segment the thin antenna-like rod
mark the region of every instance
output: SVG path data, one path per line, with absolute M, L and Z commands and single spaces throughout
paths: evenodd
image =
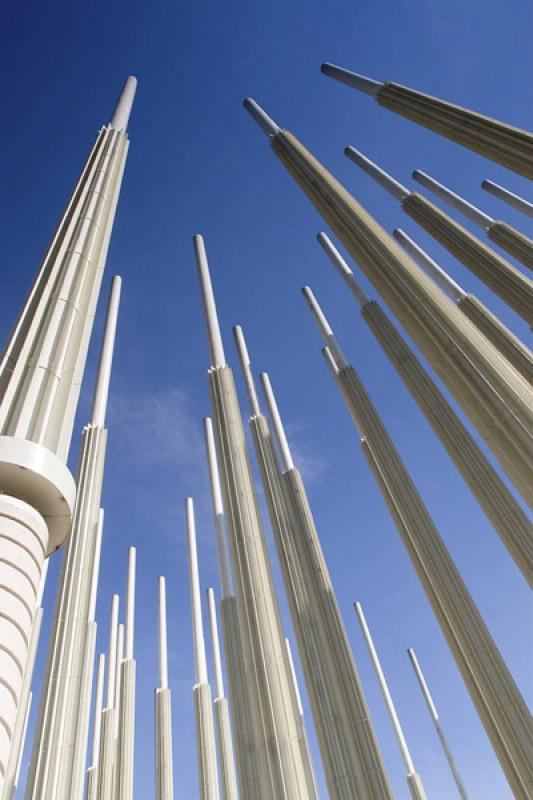
M 129 76 L 126 80 L 112 117 L 110 125 L 113 129 L 126 131 L 128 126 L 131 111 L 137 87 L 137 79 L 133 76 Z
M 347 146 L 344 151 L 345 155 L 393 196 L 401 202 L 410 195 L 409 190 L 361 152 L 352 146 Z
M 468 800 L 465 788 L 454 760 L 443 730 L 440 724 L 439 716 L 415 653 L 413 649 L 409 648 L 407 652 L 413 668 L 431 717 L 435 727 L 459 793 L 462 800 Z
M 215 700 L 223 698 L 225 694 L 224 687 L 222 667 L 220 645 L 217 620 L 216 603 L 215 596 L 213 588 L 209 588 L 207 592 L 211 634 L 211 641 L 213 656 L 215 671 L 215 679 L 216 695 Z
M 215 524 L 217 552 L 219 566 L 222 596 L 225 597 L 234 595 L 233 583 L 226 538 L 224 522 L 224 513 L 221 486 L 213 429 L 211 418 L 207 417 L 204 421 L 204 427 L 213 509 Z
M 280 128 L 256 101 L 249 97 L 246 97 L 243 102 L 244 108 L 247 110 L 254 120 L 269 137 L 274 136 L 280 132 Z
M 189 497 L 185 500 L 189 551 L 189 564 L 193 629 L 193 634 L 197 684 L 207 684 L 207 670 L 205 646 L 203 630 L 199 575 L 197 554 L 195 520 L 193 500 Z
M 486 214 L 457 194 L 424 172 L 418 169 L 413 171 L 412 178 L 431 192 L 445 201 L 469 218 L 475 224 L 486 230 L 493 224 L 495 220 Z
M 88 610 L 88 621 L 94 621 L 95 617 L 100 565 L 102 539 L 103 535 L 104 515 L 104 509 L 100 508 L 98 517 L 95 541 L 94 555 L 92 569 L 91 587 Z
M 332 373 L 335 378 L 337 377 L 339 372 L 339 368 L 329 348 L 325 346 L 321 348 L 321 352 L 328 366 Z
M 167 616 L 166 593 L 166 582 L 164 577 L 160 575 L 159 580 L 159 689 L 168 689 L 168 655 L 167 632 Z
M 415 772 L 414 767 L 389 690 L 379 660 L 365 617 L 360 603 L 356 602 L 354 606 L 376 673 L 393 727 L 408 774 Z
M 349 286 L 352 293 L 362 307 L 368 303 L 369 299 L 364 291 L 356 279 L 354 274 L 343 257 L 328 236 L 323 231 L 317 235 L 317 240 L 343 279 Z
M 104 333 L 102 343 L 91 417 L 91 424 L 100 427 L 104 427 L 107 407 L 114 349 L 122 285 L 122 277 L 115 275 L 112 281 L 109 298 Z
M 119 710 L 120 706 L 121 691 L 121 682 L 122 674 L 121 665 L 124 658 L 124 641 L 125 627 L 123 623 L 118 624 L 117 637 L 116 662 L 115 690 L 114 705 L 115 709 Z M 120 722 L 118 713 L 116 718 L 117 730 Z
M 303 707 L 299 688 L 293 659 L 291 646 L 288 638 L 285 638 L 285 641 L 289 664 L 290 666 L 293 683 L 296 696 L 299 713 L 302 718 L 303 716 Z
M 458 302 L 466 296 L 466 292 L 412 239 L 400 228 L 396 228 L 393 232 L 394 237 L 402 247 L 430 276 L 440 288 L 452 297 L 454 301 Z
M 105 659 L 105 654 L 99 654 L 97 673 L 94 713 L 93 729 L 92 750 L 91 767 L 97 767 L 100 747 L 101 725 L 101 718 L 104 683 Z
M 302 288 L 302 294 L 311 312 L 326 346 L 332 354 L 335 362 L 339 369 L 346 366 L 347 362 L 332 330 L 311 288 L 307 286 Z
M 240 361 L 245 382 L 252 416 L 259 416 L 261 412 L 251 369 L 251 365 L 246 343 L 241 326 L 237 325 L 233 329 L 235 340 Z
M 225 365 L 225 358 L 222 339 L 219 324 L 207 257 L 204 241 L 201 235 L 198 234 L 193 237 L 193 241 L 197 263 L 201 289 L 201 293 L 205 316 L 207 329 L 209 350 L 212 366 L 216 368 L 221 367 Z
M 135 607 L 136 558 L 136 547 L 130 547 L 128 553 L 128 573 L 127 596 L 125 631 L 126 640 L 125 649 L 125 659 L 133 659 L 134 641 Z
M 383 83 L 327 62 L 321 65 L 321 72 L 325 75 L 350 86 L 355 89 L 375 97 L 384 84 Z
M 106 708 L 114 708 L 116 674 L 117 666 L 116 660 L 117 656 L 118 612 L 119 614 L 119 596 L 115 593 L 112 598 L 111 613 L 109 635 L 108 664 L 107 693 L 107 699 Z
M 260 377 L 267 404 L 272 421 L 276 437 L 282 457 L 283 465 L 283 471 L 294 470 L 294 464 L 289 446 L 271 385 L 268 374 L 263 372 Z
M 533 218 L 533 204 L 520 196 L 497 184 L 489 180 L 484 180 L 481 184 L 481 188 L 501 200 L 505 202 L 512 207 L 530 217 Z

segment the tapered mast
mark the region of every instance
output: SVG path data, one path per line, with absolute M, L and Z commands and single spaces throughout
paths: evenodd
M 533 434 L 533 394 L 522 378 L 461 313 L 452 301 L 444 295 L 398 245 L 344 188 L 292 134 L 284 129 L 270 138 L 271 148 L 293 175 L 322 215 L 334 230 L 400 321 L 492 449 L 519 490 L 533 503 Z
M 159 594 L 159 686 L 155 691 L 156 746 L 155 751 L 155 776 L 156 800 L 173 800 L 174 795 L 173 786 L 173 767 L 171 693 L 168 684 L 167 614 L 166 595 L 166 582 L 164 577 L 159 577 Z
M 331 798 L 388 798 L 392 797 L 378 743 L 373 728 L 364 693 L 350 647 L 301 476 L 295 465 L 268 376 L 263 372 L 261 380 L 280 456 L 278 461 L 268 419 L 260 411 L 251 371 L 249 356 L 242 330 L 238 325 L 234 331 L 249 398 L 255 397 L 255 403 L 250 404 L 251 415 L 249 424 L 261 474 L 273 531 L 312 710 L 329 791 Z M 305 743 L 305 733 L 302 725 L 302 738 Z
M 529 383 L 533 385 L 533 352 L 474 295 L 466 292 L 410 237 L 401 228 L 396 228 L 393 232 L 394 237 L 402 247 L 447 294 L 455 301 L 459 309 L 476 326 L 510 363 Z
M 420 776 L 416 771 L 405 738 L 381 665 L 361 604 L 357 601 L 354 606 L 369 653 L 391 722 L 393 729 L 407 772 L 407 783 L 413 800 L 425 800 L 426 794 Z
M 47 668 L 41 696 L 41 708 L 34 739 L 32 759 L 26 790 L 26 800 L 80 800 L 83 794 L 96 637 L 94 614 L 100 562 L 100 551 L 103 523 L 103 513 L 100 508 L 107 440 L 105 421 L 122 282 L 120 276 L 114 276 L 111 286 L 90 424 L 84 428 L 78 474 L 78 489 L 71 532 L 66 544 L 57 594 L 55 617 L 49 645 Z
M 208 602 L 212 649 L 215 675 L 216 695 L 214 699 L 214 704 L 218 749 L 223 800 L 237 800 L 238 796 L 237 779 L 235 768 L 233 745 L 230 723 L 228 700 L 225 695 L 219 639 L 214 588 L 208 588 Z
M 345 149 L 345 153 L 348 158 L 400 201 L 403 210 L 447 249 L 530 325 L 533 323 L 533 282 L 517 268 L 425 197 L 417 193 L 412 193 L 404 187 L 401 196 L 398 190 L 398 182 L 356 148 L 350 146 Z M 485 216 L 469 204 L 469 219 L 477 218 L 478 225 Z M 454 205 L 459 196 L 455 195 Z
M 401 335 L 379 304 L 368 299 L 360 303 L 362 317 L 421 410 L 497 532 L 529 584 L 533 586 L 533 526 L 489 461 Z M 317 323 L 326 346 L 330 349 L 337 365 L 345 366 L 338 355 L 338 346 L 332 347 L 333 335 L 310 287 L 305 287 L 302 292 Z M 326 235 L 321 233 L 318 240 L 336 268 L 351 275 L 351 285 L 355 284 L 356 279 L 349 266 Z
M 322 73 L 355 89 L 374 97 L 380 105 L 413 121 L 526 177 L 533 178 L 533 135 L 528 132 L 462 107 L 396 83 L 378 81 L 326 62 L 321 68 Z
M 209 383 L 213 412 L 214 431 L 221 470 L 233 560 L 239 622 L 253 726 L 258 735 L 256 754 L 258 778 L 252 797 L 257 800 L 275 797 L 281 800 L 300 800 L 308 793 L 307 778 L 309 767 L 299 741 L 299 717 L 287 662 L 284 657 L 285 647 L 280 617 L 245 440 L 243 427 L 231 369 L 226 365 L 203 238 L 196 235 L 194 242 L 206 319 L 211 360 Z
M 9 601 L 9 609 L 0 603 L 0 614 L 7 622 L 0 637 L 0 721 L 6 733 L 0 740 L 0 794 L 4 780 L 17 712 L 33 619 L 26 609 L 33 608 L 44 560 L 62 544 L 71 528 L 76 490 L 75 482 L 66 464 L 83 373 L 129 143 L 125 127 L 118 130 L 110 124 L 100 131 L 0 361 L 0 560 L 13 564 L 12 541 L 20 552 L 14 559 L 18 567 L 4 576 L 5 584 L 16 586 L 21 567 L 27 577 L 27 596 L 20 603 Z M 129 79 L 127 90 L 132 99 L 135 79 Z M 11 558 L 7 559 L 6 547 L 11 551 Z M 45 788 L 39 797 L 48 797 Z M 58 792 L 64 791 L 59 780 Z
M 475 224 L 485 231 L 492 242 L 501 247 L 529 268 L 533 270 L 533 241 L 505 222 L 493 218 L 481 211 L 475 206 L 421 170 L 415 170 L 412 174 L 413 178 L 424 187 L 470 219 Z
M 439 716 L 415 653 L 413 649 L 409 648 L 407 652 L 432 720 L 437 733 L 458 790 L 461 800 L 468 800 L 465 788 L 461 778 L 440 722 Z
M 431 605 L 504 772 L 516 797 L 526 800 L 533 784 L 533 771 L 528 753 L 533 746 L 533 727 L 528 709 L 452 559 L 394 445 L 361 382 L 351 366 L 338 368 L 329 348 L 324 349 L 329 365 L 359 434 L 362 449 Z
M 481 187 L 486 191 L 532 219 L 533 217 L 533 203 L 529 202 L 519 195 L 492 181 L 488 180 L 484 180 L 481 184 Z

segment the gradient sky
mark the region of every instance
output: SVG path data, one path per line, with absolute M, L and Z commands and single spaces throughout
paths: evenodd
M 355 430 L 320 355 L 320 339 L 298 290 L 307 282 L 314 288 L 343 346 L 373 398 L 522 692 L 531 700 L 531 605 L 524 580 L 357 312 L 354 302 L 315 241 L 322 220 L 269 150 L 265 138 L 241 107 L 242 97 L 253 95 L 278 123 L 295 132 L 389 231 L 400 224 L 461 283 L 489 305 L 519 336 L 529 337 L 525 324 L 471 274 L 403 216 L 397 203 L 343 156 L 343 147 L 352 143 L 412 188 L 411 169 L 422 168 L 489 212 L 532 234 L 528 220 L 480 190 L 481 179 L 489 177 L 531 198 L 526 180 L 377 106 L 372 100 L 320 75 L 319 66 L 326 59 L 376 78 L 399 82 L 531 129 L 532 5 L 525 1 L 434 0 L 295 2 L 64 2 L 6 2 L 0 39 L 1 92 L 4 121 L 0 129 L 2 176 L 0 198 L 3 227 L 0 340 L 5 341 L 99 126 L 108 122 L 125 75 L 135 74 L 140 82 L 130 125 L 131 146 L 73 441 L 71 464 L 75 470 L 81 430 L 88 417 L 107 290 L 113 273 L 125 277 L 108 419 L 110 435 L 103 501 L 106 515 L 98 605 L 99 651 L 106 648 L 111 593 L 124 593 L 128 545 L 138 547 L 136 797 L 153 797 L 153 692 L 157 679 L 156 646 L 157 575 L 166 574 L 169 609 L 170 684 L 173 694 L 176 797 L 197 797 L 192 685 L 193 669 L 183 498 L 192 493 L 197 503 L 201 586 L 218 585 L 201 422 L 210 411 L 206 377 L 208 355 L 191 240 L 196 231 L 205 235 L 228 360 L 236 366 L 230 326 L 243 324 L 255 370 L 269 372 L 298 466 L 302 471 L 397 799 L 408 798 L 404 770 L 352 607 L 356 598 L 363 604 L 417 768 L 431 800 L 454 798 L 455 790 L 406 655 L 408 645 L 416 649 L 471 798 L 501 800 L 512 796 L 406 553 L 363 458 Z M 51 617 L 60 558 L 53 558 L 45 599 L 47 625 Z M 305 704 L 319 782 L 324 788 L 309 709 Z M 39 685 L 46 649 L 46 625 L 35 677 Z M 247 411 L 241 377 L 236 369 L 243 411 Z M 281 600 L 288 634 L 293 639 L 285 601 Z M 376 293 L 352 265 L 371 297 Z

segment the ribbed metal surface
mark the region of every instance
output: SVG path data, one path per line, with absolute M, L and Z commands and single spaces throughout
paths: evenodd
M 496 244 L 501 247 L 526 266 L 533 271 L 533 241 L 511 226 L 501 221 L 497 220 L 487 230 L 488 237 Z
M 199 800 L 220 800 L 216 756 L 216 750 L 211 689 L 209 684 L 197 684 L 193 690 L 196 718 L 196 732 L 199 785 Z
M 155 690 L 155 705 L 156 737 L 155 741 L 156 761 L 155 777 L 156 791 L 156 800 L 173 800 L 174 796 L 173 785 L 173 769 L 171 696 L 169 688 Z

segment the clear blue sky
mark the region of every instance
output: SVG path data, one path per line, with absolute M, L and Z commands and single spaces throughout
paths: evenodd
M 197 797 L 192 698 L 193 670 L 183 500 L 190 493 L 197 501 L 202 586 L 218 585 L 200 421 L 210 411 L 206 378 L 208 356 L 191 241 L 196 231 L 205 234 L 229 361 L 236 365 L 230 326 L 243 324 L 256 371 L 269 371 L 296 458 L 303 470 L 324 548 L 397 798 L 408 798 L 404 771 L 351 606 L 356 598 L 363 603 L 416 765 L 432 800 L 451 799 L 454 789 L 405 652 L 408 645 L 416 648 L 472 799 L 501 800 L 512 797 L 408 558 L 362 456 L 354 429 L 320 356 L 320 342 L 298 288 L 311 284 L 383 417 L 520 688 L 531 699 L 531 604 L 524 581 L 356 311 L 352 300 L 315 242 L 322 221 L 267 147 L 266 140 L 241 107 L 242 97 L 252 94 L 279 123 L 295 132 L 389 230 L 401 223 L 460 282 L 489 304 L 518 334 L 527 337 L 525 325 L 466 270 L 402 216 L 400 206 L 342 156 L 347 143 L 359 147 L 411 187 L 410 170 L 419 167 L 531 235 L 530 223 L 478 189 L 486 176 L 531 197 L 527 181 L 384 110 L 370 100 L 319 74 L 326 59 L 378 78 L 401 82 L 531 129 L 532 4 L 509 1 L 289 2 L 54 2 L 5 3 L 0 48 L 3 123 L 0 130 L 2 177 L 0 201 L 3 229 L 0 342 L 6 338 L 98 127 L 108 121 L 125 75 L 136 74 L 140 83 L 130 126 L 131 146 L 70 460 L 75 469 L 81 429 L 88 416 L 105 296 L 113 272 L 123 274 L 124 286 L 109 417 L 110 435 L 104 495 L 106 522 L 98 606 L 99 650 L 105 649 L 111 593 L 124 593 L 128 544 L 138 546 L 138 707 L 136 797 L 153 797 L 153 690 L 156 683 L 156 576 L 167 575 L 177 797 Z M 49 622 L 60 559 L 56 555 L 45 599 Z M 41 648 L 36 680 L 41 676 L 45 648 Z

